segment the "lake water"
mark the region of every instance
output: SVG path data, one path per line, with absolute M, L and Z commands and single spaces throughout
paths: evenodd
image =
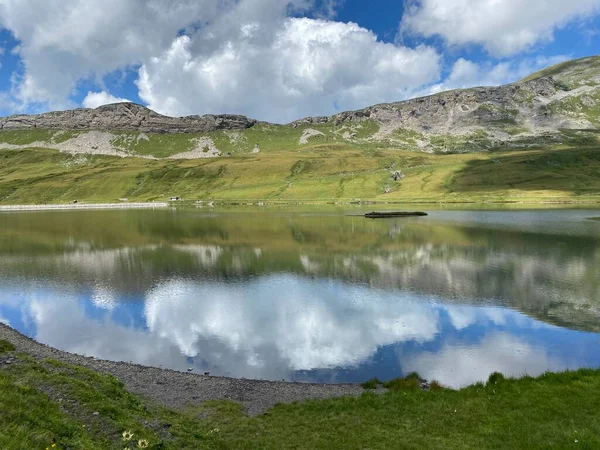
M 495 370 L 513 376 L 584 367 L 600 367 L 600 222 L 587 218 L 600 215 L 600 210 L 432 211 L 428 217 L 373 220 L 345 215 L 363 210 L 315 210 L 192 210 L 32 212 L 0 213 L 0 320 L 41 342 L 68 351 L 106 359 L 237 377 L 328 382 L 361 382 L 375 376 L 385 380 L 415 372 L 453 388 L 485 379 Z

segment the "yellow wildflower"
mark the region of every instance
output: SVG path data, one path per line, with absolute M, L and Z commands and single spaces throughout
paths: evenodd
M 122 437 L 123 441 L 130 441 L 132 438 L 134 434 L 133 433 L 131 430 L 127 430 L 122 433 Z
M 138 441 L 138 448 L 144 448 L 148 447 L 149 442 L 145 439 L 142 439 Z

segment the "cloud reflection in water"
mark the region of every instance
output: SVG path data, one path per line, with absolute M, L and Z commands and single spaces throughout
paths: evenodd
M 16 299 L 10 295 L 10 288 L 0 290 L 0 315 L 40 341 L 68 351 L 104 358 L 184 370 L 190 366 L 219 375 L 273 379 L 312 379 L 338 381 L 362 381 L 366 368 L 371 375 L 386 378 L 416 371 L 425 377 L 455 387 L 486 379 L 493 370 L 509 375 L 538 374 L 546 370 L 560 370 L 577 364 L 569 354 L 568 345 L 551 349 L 552 339 L 533 343 L 532 331 L 542 329 L 547 333 L 560 334 L 562 329 L 539 322 L 513 310 L 500 308 L 445 305 L 431 301 L 431 297 L 329 280 L 317 280 L 291 275 L 271 275 L 250 280 L 227 283 L 172 279 L 159 284 L 141 299 L 123 299 L 101 287 L 88 292 L 61 291 L 51 287 L 31 286 Z M 572 339 L 590 341 L 585 358 L 598 364 L 598 340 L 593 341 L 590 333 L 573 332 Z

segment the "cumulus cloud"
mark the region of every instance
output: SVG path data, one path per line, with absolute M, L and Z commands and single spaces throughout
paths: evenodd
M 216 111 L 246 114 L 275 122 L 287 122 L 317 112 L 323 114 L 332 113 L 339 109 L 352 109 L 387 100 L 406 98 L 423 85 L 437 79 L 439 72 L 439 56 L 435 50 L 429 47 L 408 48 L 379 42 L 373 33 L 357 25 L 302 18 L 284 19 L 277 29 L 265 36 L 263 25 L 257 23 L 245 25 L 235 39 L 207 54 L 203 42 L 210 43 L 211 35 L 180 36 L 168 50 L 141 67 L 138 85 L 141 97 L 153 109 L 165 114 L 176 115 Z
M 496 56 L 505 56 L 512 55 L 529 48 L 536 44 L 552 41 L 555 30 L 559 29 L 574 21 L 586 19 L 598 13 L 600 9 L 600 0 L 532 0 L 525 2 L 521 0 L 501 0 L 491 1 L 469 0 L 412 0 L 409 5 L 401 23 L 401 32 L 407 32 L 429 37 L 439 35 L 450 45 L 462 45 L 476 44 L 484 46 L 487 51 Z
M 567 369 L 567 364 L 560 359 L 548 356 L 545 350 L 533 346 L 507 333 L 494 333 L 485 337 L 481 342 L 470 345 L 459 345 L 448 343 L 444 344 L 443 348 L 435 353 L 425 352 L 401 358 L 401 364 L 405 372 L 416 372 L 426 379 L 431 380 L 437 380 L 449 387 L 458 388 L 481 381 L 485 381 L 492 372 L 499 372 L 507 376 L 521 376 L 526 374 L 536 376 L 548 371 L 559 371 Z
M 102 77 L 117 72 L 137 75 L 138 95 L 154 109 L 165 114 L 239 113 L 274 122 L 287 122 L 307 115 L 322 115 L 388 101 L 396 101 L 449 88 L 514 81 L 522 62 L 504 62 L 494 65 L 458 59 L 448 79 L 440 83 L 441 56 L 435 48 L 425 45 L 408 46 L 383 42 L 371 31 L 353 23 L 341 23 L 333 20 L 343 0 L 184 0 L 174 3 L 168 0 L 108 0 L 96 3 L 85 0 L 0 0 L 0 27 L 10 30 L 19 43 L 13 50 L 22 60 L 10 91 L 3 94 L 12 110 L 62 109 L 77 106 L 72 99 L 79 98 L 78 85 L 93 82 L 99 86 L 86 96 L 82 104 L 90 107 L 121 99 L 112 97 Z M 401 24 L 402 31 L 421 36 L 441 36 L 451 45 L 481 44 L 495 55 L 510 55 L 551 39 L 555 29 L 596 13 L 600 0 L 537 0 L 523 4 L 518 0 L 479 1 L 475 0 L 424 0 L 410 3 Z
M 25 69 L 19 88 L 19 98 L 25 102 L 47 102 L 52 106 L 63 106 L 79 79 L 91 77 L 99 77 L 111 71 L 139 63 L 169 47 L 174 37 L 181 30 L 191 26 L 213 20 L 220 12 L 233 4 L 234 0 L 182 0 L 175 4 L 168 0 L 108 0 L 100 2 L 90 2 L 86 0 L 48 0 L 41 3 L 35 0 L 1 0 L 0 5 L 0 25 L 10 30 L 21 43 L 19 51 Z
M 144 298 L 145 327 L 139 309 L 130 301 L 114 303 L 110 308 L 97 298 L 107 296 L 116 300 L 115 293 L 103 292 L 103 288 L 96 288 L 84 308 L 78 289 L 55 289 L 51 287 L 19 287 L 21 294 L 17 299 L 11 292 L 15 286 L 0 285 L 0 312 L 4 308 L 29 325 L 30 334 L 41 342 L 72 352 L 107 359 L 128 361 L 183 370 L 191 366 L 216 374 L 271 379 L 291 378 L 293 371 L 356 366 L 368 360 L 380 346 L 405 341 L 419 343 L 434 340 L 439 331 L 439 318 L 436 309 L 416 296 L 409 295 L 400 302 L 397 294 L 339 283 L 301 281 L 289 276 L 270 276 L 254 282 L 237 286 L 223 283 L 202 283 L 173 280 L 160 284 Z
M 82 102 L 83 106 L 87 108 L 96 108 L 103 105 L 115 103 L 126 102 L 130 102 L 130 100 L 124 98 L 120 98 L 116 97 L 105 91 L 95 92 L 88 91 L 86 96 Z
M 54 109 L 73 106 L 69 100 L 80 80 L 93 79 L 102 86 L 102 76 L 117 70 L 139 70 L 139 96 L 160 112 L 174 115 L 233 112 L 281 122 L 307 115 L 324 114 L 377 102 L 405 98 L 418 88 L 437 79 L 439 75 L 439 55 L 433 48 L 422 46 L 411 48 L 380 42 L 372 32 L 352 23 L 347 24 L 325 20 L 290 17 L 290 11 L 301 12 L 315 6 L 311 0 L 186 0 L 174 6 L 168 0 L 115 0 L 94 4 L 81 0 L 54 0 L 39 4 L 33 0 L 1 0 L 0 25 L 11 30 L 20 43 L 18 51 L 24 68 L 16 84 L 16 97 L 25 104 L 43 103 Z M 332 18 L 340 1 L 327 1 L 314 14 Z M 88 104 L 96 104 L 101 97 L 87 98 Z
M 179 347 L 182 353 L 191 357 L 200 354 L 223 365 L 220 370 L 242 370 L 240 363 L 245 362 L 244 371 L 261 369 L 255 373 L 265 377 L 274 366 L 285 366 L 288 371 L 355 366 L 371 357 L 380 346 L 406 341 L 424 342 L 433 340 L 438 332 L 438 312 L 428 305 L 408 296 L 400 301 L 396 295 L 371 290 L 363 287 L 319 282 L 310 283 L 287 276 L 272 276 L 238 287 L 219 284 L 171 281 L 162 284 L 148 294 L 145 306 L 145 313 L 149 330 Z M 209 355 L 204 347 L 209 339 L 220 343 L 218 355 Z M 204 293 L 202 297 L 197 297 L 200 291 Z
M 507 321 L 509 314 L 513 319 L 519 316 L 500 308 L 484 307 L 475 308 L 471 306 L 461 306 L 451 305 L 444 308 L 447 313 L 453 328 L 458 331 L 463 330 L 477 323 L 482 323 L 491 322 L 496 325 L 504 325 Z
M 487 379 L 490 373 L 499 371 L 507 375 L 538 374 L 547 370 L 560 370 L 594 363 L 594 346 L 580 346 L 584 351 L 573 354 L 571 345 L 558 346 L 554 343 L 566 338 L 563 330 L 545 325 L 548 331 L 557 334 L 540 341 L 526 336 L 538 323 L 517 312 L 498 308 L 442 305 L 432 304 L 420 295 L 375 289 L 364 286 L 326 280 L 309 280 L 286 275 L 273 275 L 243 283 L 229 283 L 189 281 L 174 278 L 159 284 L 135 303 L 131 294 L 120 300 L 118 291 L 99 286 L 93 287 L 88 296 L 83 296 L 81 288 L 57 288 L 55 283 L 36 283 L 25 286 L 9 279 L 0 286 L 0 313 L 13 319 L 18 329 L 46 344 L 79 354 L 184 370 L 189 367 L 219 375 L 277 379 L 294 377 L 294 372 L 315 369 L 351 369 L 368 362 L 376 370 L 379 362 L 373 358 L 380 347 L 393 345 L 399 356 L 398 365 L 404 373 L 415 371 L 428 380 L 436 379 L 446 385 L 456 387 Z M 443 324 L 444 309 L 450 318 L 451 328 Z M 474 325 L 474 334 L 465 330 Z M 482 336 L 482 327 L 489 327 Z

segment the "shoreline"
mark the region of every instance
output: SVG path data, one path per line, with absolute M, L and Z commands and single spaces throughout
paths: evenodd
M 60 204 L 47 204 L 37 205 L 33 204 L 25 205 L 0 205 L 0 212 L 7 211 L 29 211 L 62 210 L 79 210 L 102 209 L 146 209 L 165 208 L 169 206 L 169 203 L 165 202 L 149 202 L 147 203 L 139 202 L 133 203 L 82 203 Z
M 152 367 L 133 363 L 104 360 L 63 351 L 39 342 L 23 334 L 6 324 L 0 323 L 0 339 L 4 339 L 12 343 L 18 352 L 23 352 L 37 360 L 53 359 L 70 364 L 82 366 L 92 370 L 113 375 L 123 383 L 128 391 L 166 407 L 179 410 L 192 406 L 197 406 L 206 401 L 215 400 L 230 400 L 242 404 L 250 417 L 261 414 L 278 403 L 289 403 L 306 400 L 339 397 L 358 397 L 366 390 L 359 384 L 348 383 L 342 384 L 329 384 L 260 380 L 205 375 L 181 372 L 171 369 Z
M 547 200 L 531 201 L 499 201 L 477 202 L 458 201 L 454 202 L 436 201 L 381 201 L 369 200 L 359 201 L 297 200 L 281 201 L 273 200 L 269 201 L 263 200 L 181 200 L 179 201 L 152 202 L 92 203 L 44 204 L 32 204 L 0 205 L 0 212 L 19 211 L 44 211 L 55 210 L 59 211 L 82 210 L 138 209 L 159 209 L 171 207 L 192 208 L 237 207 L 255 207 L 259 208 L 293 206 L 366 206 L 427 205 L 434 207 L 455 207 L 460 206 L 471 207 L 475 206 L 488 207 L 544 207 L 555 207 L 566 206 L 583 207 L 588 206 L 596 208 L 600 206 L 600 200 L 593 200 L 581 201 L 575 200 L 551 201 Z

